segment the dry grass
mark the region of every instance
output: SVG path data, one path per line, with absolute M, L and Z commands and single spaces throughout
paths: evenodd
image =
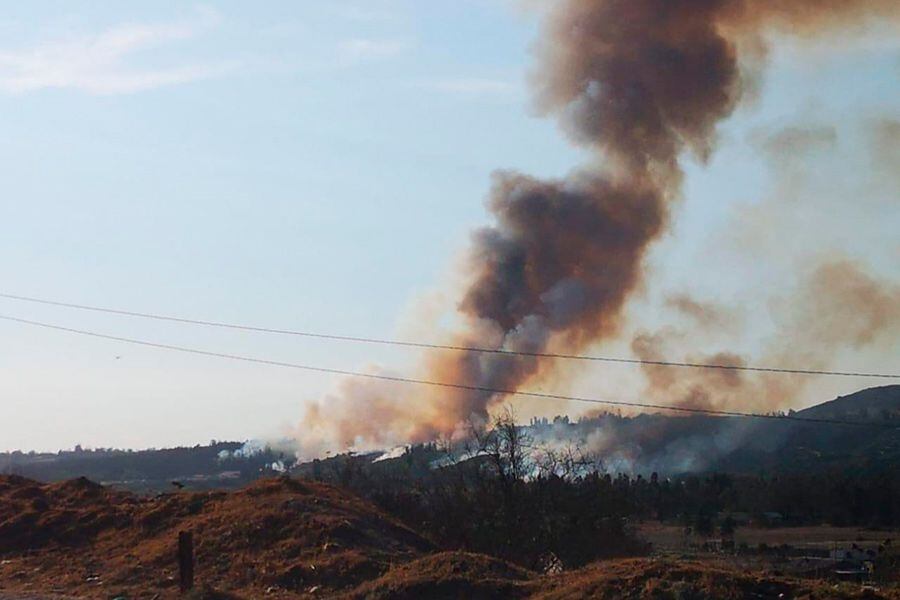
M 543 582 L 532 597 L 544 599 L 592 598 L 627 599 L 695 599 L 699 600 L 759 598 L 836 599 L 865 598 L 899 598 L 895 593 L 877 593 L 871 590 L 863 590 L 858 586 L 836 587 L 825 583 L 805 582 L 715 566 L 700 562 L 644 559 L 632 559 L 598 563 L 568 574 L 556 576 Z
M 853 585 L 835 585 L 770 576 L 702 562 L 653 559 L 621 559 L 599 562 L 581 569 L 552 576 L 542 576 L 487 557 L 462 553 L 448 552 L 427 557 L 392 570 L 376 580 L 364 584 L 345 597 L 354 599 L 477 598 L 501 598 L 568 599 L 595 598 L 618 599 L 724 600 L 752 598 L 851 599 L 900 598 L 896 592 L 866 589 Z
M 606 561 L 558 575 L 544 576 L 487 556 L 462 552 L 437 552 L 419 535 L 356 496 L 330 486 L 284 479 L 260 481 L 238 492 L 182 493 L 147 498 L 111 491 L 82 480 L 46 486 L 18 478 L 0 477 L 0 598 L 6 593 L 68 594 L 82 598 L 177 599 L 175 541 L 179 530 L 194 530 L 199 588 L 187 598 L 210 600 L 221 599 L 330 597 L 383 599 L 390 598 L 699 598 L 900 598 L 897 593 L 864 591 L 858 586 L 839 587 L 813 582 L 804 582 L 695 561 L 648 559 Z
M 132 597 L 176 597 L 175 541 L 179 530 L 191 529 L 195 535 L 196 567 L 199 582 L 253 596 L 270 589 L 270 597 L 313 589 L 322 592 L 345 589 L 379 576 L 397 562 L 406 562 L 431 549 L 428 542 L 367 502 L 327 485 L 279 479 L 261 481 L 236 493 L 180 493 L 145 499 L 96 488 L 85 494 L 82 483 L 45 485 L 5 479 L 0 482 L 0 509 L 0 589 L 64 591 L 86 597 L 106 598 L 119 593 Z M 20 497 L 42 500 L 42 509 L 22 509 Z
M 520 598 L 529 595 L 528 584 L 537 579 L 537 574 L 506 562 L 483 555 L 461 552 L 444 552 L 425 557 L 407 564 L 396 567 L 378 579 L 365 583 L 348 594 L 346 598 L 376 600 L 383 599 L 412 600 L 420 598 Z

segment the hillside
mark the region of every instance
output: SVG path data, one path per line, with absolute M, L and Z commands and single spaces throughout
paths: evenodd
M 790 414 L 800 418 L 850 421 L 861 425 L 842 425 L 823 423 L 804 423 L 789 419 L 765 419 L 704 415 L 642 414 L 631 417 L 608 413 L 572 421 L 565 417 L 535 421 L 522 428 L 536 448 L 559 449 L 574 445 L 598 458 L 606 472 L 648 476 L 654 472 L 666 476 L 719 472 L 756 474 L 853 472 L 880 473 L 894 472 L 900 464 L 900 428 L 891 427 L 894 422 L 900 427 L 900 385 L 867 389 Z M 431 467 L 446 462 L 446 456 L 432 446 L 410 448 L 406 453 L 371 453 L 360 455 L 340 455 L 296 465 L 294 472 L 307 477 L 340 480 L 352 473 L 364 473 L 376 478 L 399 474 L 416 477 L 424 476 Z
M 900 385 L 890 385 L 866 389 L 819 404 L 801 411 L 797 414 L 806 417 L 866 421 L 874 420 L 883 421 L 900 420 Z
M 737 472 L 806 473 L 813 472 L 838 471 L 862 473 L 895 473 L 900 465 L 900 385 L 866 389 L 795 413 L 798 418 L 827 419 L 851 422 L 860 425 L 843 425 L 816 423 L 781 422 L 777 421 L 756 423 L 741 445 L 712 465 L 713 470 Z
M 198 575 L 201 581 L 248 592 L 252 597 L 273 586 L 286 591 L 343 589 L 378 576 L 395 563 L 407 561 L 429 550 L 432 544 L 365 501 L 327 485 L 286 479 L 265 479 L 236 492 L 182 493 L 145 497 L 113 491 L 83 479 L 44 485 L 17 477 L 1 477 L 0 490 L 0 588 L 24 589 L 53 587 L 88 597 L 107 597 L 152 589 L 168 597 L 176 593 L 174 550 L 178 531 L 189 529 L 194 532 Z
M 208 445 L 159 449 L 133 450 L 111 449 L 76 449 L 50 453 L 20 452 L 0 453 L 0 474 L 14 474 L 42 481 L 59 481 L 76 477 L 86 477 L 95 481 L 134 491 L 162 491 L 171 489 L 171 482 L 175 479 L 192 489 L 238 488 L 262 476 L 275 474 L 272 466 L 292 462 L 293 458 L 263 445 L 246 450 L 241 442 L 213 442 Z

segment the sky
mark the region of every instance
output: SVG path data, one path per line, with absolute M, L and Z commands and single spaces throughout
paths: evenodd
M 542 177 L 564 176 L 586 159 L 534 105 L 528 84 L 540 15 L 508 0 L 414 2 L 405 0 L 177 3 L 153 1 L 72 3 L 37 0 L 7 5 L 0 20 L 0 159 L 4 174 L 0 212 L 0 292 L 125 309 L 266 326 L 381 338 L 427 336 L 419 320 L 428 303 L 453 303 L 447 283 L 473 228 L 490 222 L 484 204 L 492 171 L 511 168 Z M 707 164 L 688 160 L 684 197 L 675 209 L 674 226 L 647 259 L 653 283 L 628 309 L 635 327 L 665 326 L 669 315 L 658 309 L 660 296 L 687 289 L 726 304 L 744 303 L 752 323 L 766 324 L 770 284 L 791 279 L 795 263 L 809 253 L 838 252 L 866 262 L 878 274 L 896 281 L 900 256 L 896 187 L 885 184 L 869 151 L 884 119 L 900 119 L 900 41 L 878 29 L 866 35 L 812 43 L 776 39 L 759 92 L 721 126 L 718 150 Z M 0 321 L 0 449 L 53 450 L 75 446 L 141 448 L 280 435 L 297 424 L 303 404 L 335 387 L 332 376 L 167 352 Z M 212 330 L 0 300 L 0 314 L 151 341 L 339 369 L 360 369 L 376 363 L 402 372 L 415 353 L 385 347 Z M 798 124 L 834 132 L 820 157 L 828 178 L 797 164 L 774 164 L 760 148 L 777 132 Z M 813 245 L 803 235 L 766 243 L 773 256 L 741 260 L 736 223 L 753 218 L 788 186 L 796 199 L 763 216 L 819 236 Z M 640 391 L 639 372 L 579 373 L 569 388 L 632 396 Z M 797 406 L 863 387 L 871 382 L 840 381 L 815 384 Z M 851 351 L 838 357 L 850 368 L 897 366 L 893 345 L 878 364 Z M 524 412 L 551 414 L 571 408 L 527 405 Z M 710 254 L 710 243 L 728 236 L 731 250 Z M 764 337 L 747 336 L 741 349 L 751 354 Z M 628 344 L 611 342 L 604 350 L 628 355 Z M 834 204 L 815 204 L 834 195 Z

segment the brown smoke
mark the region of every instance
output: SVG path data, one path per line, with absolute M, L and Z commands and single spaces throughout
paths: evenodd
M 863 266 L 848 260 L 838 260 L 820 264 L 791 293 L 774 304 L 773 313 L 779 334 L 768 343 L 756 366 L 802 365 L 812 369 L 827 369 L 838 352 L 845 347 L 860 350 L 892 342 L 900 333 L 900 286 L 879 280 L 865 270 Z M 656 401 L 664 400 L 672 405 L 693 408 L 736 408 L 767 411 L 787 408 L 810 378 L 801 376 L 715 369 L 677 369 L 645 364 L 642 368 L 648 383 L 647 394 Z M 745 358 L 730 352 L 679 356 L 678 349 L 690 336 L 686 330 L 668 327 L 655 332 L 640 332 L 632 340 L 632 349 L 639 358 L 652 361 L 681 359 L 685 362 L 737 366 L 747 366 Z
M 691 369 L 676 369 L 659 365 L 646 364 L 641 367 L 648 382 L 647 392 L 654 401 L 664 400 L 674 406 L 696 409 L 719 409 L 740 404 L 747 407 L 747 378 L 742 371 L 723 369 L 695 370 Z M 684 333 L 672 327 L 668 327 L 656 332 L 639 332 L 632 341 L 632 350 L 638 359 L 650 361 L 662 361 L 673 360 L 680 342 L 686 337 Z M 741 367 L 746 366 L 745 358 L 730 352 L 720 352 L 708 355 L 690 355 L 683 357 L 685 362 Z
M 798 154 L 807 152 L 818 147 L 831 147 L 835 144 L 837 137 L 834 127 L 828 126 L 810 126 L 802 127 L 792 126 L 784 129 L 762 141 L 762 146 L 771 159 L 782 161 Z
M 458 309 L 466 324 L 451 343 L 533 352 L 556 348 L 574 352 L 618 332 L 623 306 L 642 281 L 642 262 L 649 246 L 667 227 L 670 205 L 679 196 L 682 177 L 678 160 L 685 149 L 705 160 L 714 147 L 716 125 L 732 112 L 746 84 L 744 66 L 757 59 L 764 44 L 761 32 L 769 26 L 809 34 L 868 15 L 900 12 L 898 2 L 864 0 L 563 0 L 551 11 L 539 49 L 539 68 L 534 77 L 540 108 L 558 117 L 571 140 L 596 154 L 591 166 L 564 180 L 544 181 L 513 172 L 498 172 L 487 204 L 496 222 L 474 233 L 468 259 L 471 278 Z M 338 443 L 360 445 L 446 434 L 468 417 L 484 418 L 497 397 L 487 392 L 423 392 L 386 397 L 376 389 L 365 389 L 317 406 L 307 419 L 340 433 Z M 517 389 L 548 366 L 536 358 L 460 353 L 429 353 L 423 363 L 427 378 L 492 388 Z M 361 423 L 357 405 L 367 402 L 385 409 L 385 417 L 366 412 L 375 422 Z M 730 374 L 720 374 L 721 385 L 733 386 Z M 746 57 L 739 57 L 739 48 L 757 48 Z
M 894 192 L 900 184 L 900 171 L 897 167 L 900 162 L 900 121 L 894 119 L 882 118 L 870 123 L 870 149 L 871 163 L 877 174 L 881 175 L 890 191 Z M 898 200 L 896 193 L 890 193 L 895 202 Z
M 669 295 L 665 300 L 666 305 L 675 309 L 681 314 L 689 317 L 698 326 L 707 329 L 728 329 L 741 318 L 734 310 L 730 310 L 707 301 L 701 301 L 685 293 Z
M 878 280 L 857 263 L 847 259 L 825 263 L 817 267 L 799 293 L 782 304 L 779 327 L 790 332 L 791 338 L 805 342 L 802 347 L 813 353 L 822 349 L 846 346 L 861 348 L 881 341 L 894 339 L 900 331 L 900 289 L 897 285 Z

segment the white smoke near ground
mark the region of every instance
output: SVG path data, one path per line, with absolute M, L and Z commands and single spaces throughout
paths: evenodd
M 570 422 L 555 422 L 532 424 L 526 429 L 531 449 L 538 463 L 549 454 L 560 456 L 573 456 L 583 461 L 584 473 L 596 471 L 603 473 L 650 476 L 654 472 L 662 475 L 674 475 L 711 469 L 722 458 L 740 448 L 757 430 L 758 424 L 749 419 L 732 418 L 682 417 L 669 417 L 657 414 L 630 417 L 607 413 Z

